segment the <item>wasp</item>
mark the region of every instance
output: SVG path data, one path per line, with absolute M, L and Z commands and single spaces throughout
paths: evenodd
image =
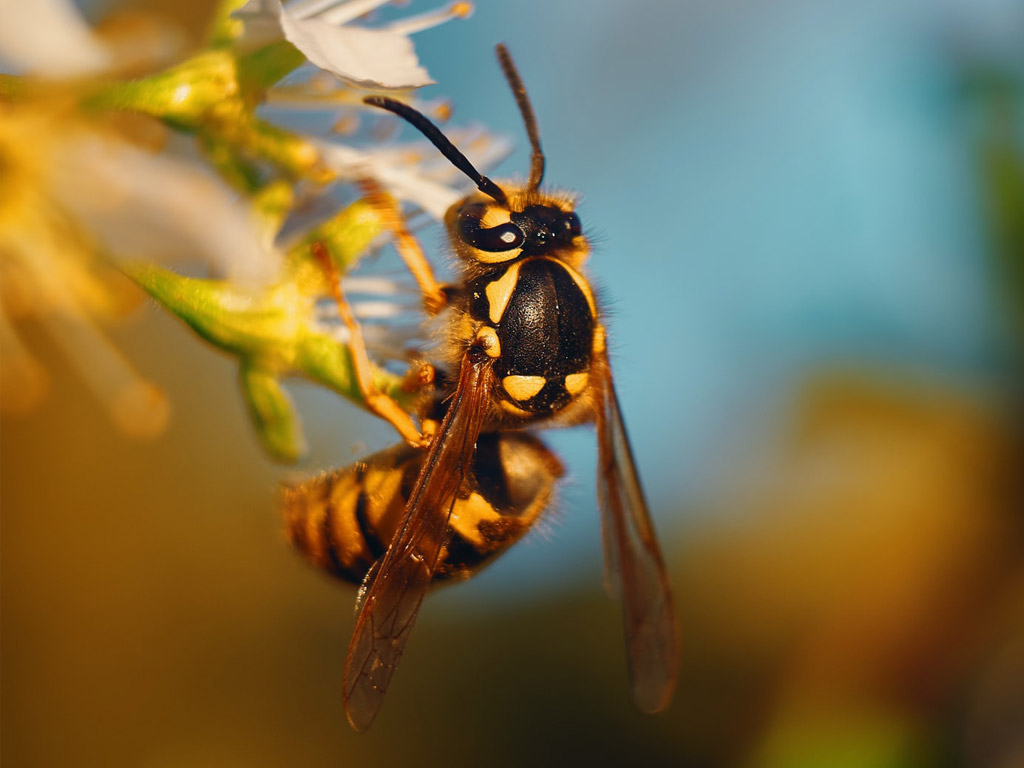
M 597 478 L 608 592 L 621 601 L 633 698 L 642 710 L 655 713 L 669 705 L 678 671 L 678 638 L 668 581 L 613 384 L 603 313 L 582 268 L 591 251 L 571 194 L 541 190 L 545 162 L 533 109 L 507 48 L 497 46 L 498 59 L 518 105 L 532 150 L 528 181 L 498 183 L 480 173 L 434 124 L 410 106 L 385 96 L 366 96 L 365 103 L 392 112 L 415 127 L 457 168 L 474 182 L 477 190 L 449 208 L 443 222 L 460 271 L 455 283 L 442 286 L 397 212 L 392 223 L 396 246 L 420 287 L 428 314 L 446 313 L 447 322 L 434 389 L 439 407 L 423 409 L 418 427 L 412 417 L 373 386 L 370 364 L 359 329 L 338 289 L 334 293 L 351 337 L 352 353 L 360 388 L 370 409 L 394 424 L 406 443 L 349 468 L 326 475 L 285 492 L 285 510 L 292 539 L 309 559 L 340 577 L 361 581 L 356 623 L 345 666 L 343 693 L 348 717 L 355 730 L 365 730 L 379 710 L 429 586 L 442 579 L 469 575 L 518 539 L 540 516 L 562 471 L 557 459 L 528 429 L 594 423 L 598 442 Z

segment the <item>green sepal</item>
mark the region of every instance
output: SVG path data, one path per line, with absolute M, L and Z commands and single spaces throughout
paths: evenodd
M 359 388 L 350 348 L 325 330 L 317 323 L 315 295 L 300 290 L 299 283 L 292 281 L 249 291 L 224 281 L 185 277 L 153 264 L 123 263 L 122 271 L 166 309 L 175 314 L 203 338 L 220 349 L 239 358 L 243 393 L 265 449 L 276 459 L 293 462 L 301 453 L 303 443 L 298 418 L 279 381 L 286 376 L 301 376 L 366 407 Z M 405 390 L 403 377 L 375 367 L 373 377 L 376 388 L 394 398 L 403 408 L 412 409 L 417 396 Z
M 216 6 L 212 14 L 207 35 L 207 47 L 216 48 L 231 46 L 242 34 L 244 26 L 243 21 L 231 15 L 246 5 L 247 0 L 221 0 Z
M 239 383 L 262 446 L 272 458 L 282 463 L 293 463 L 306 454 L 307 446 L 302 430 L 301 422 L 292 400 L 276 374 L 243 361 L 239 370 Z
M 255 164 L 238 153 L 234 146 L 225 141 L 221 136 L 208 132 L 203 132 L 196 135 L 199 145 L 214 168 L 225 181 L 238 191 L 246 195 L 254 194 L 263 182 L 263 174 Z
M 287 251 L 288 263 L 294 279 L 306 293 L 330 293 L 323 267 L 311 255 L 312 244 L 319 242 L 325 246 L 338 273 L 345 274 L 353 268 L 372 242 L 386 231 L 386 224 L 379 210 L 360 198 L 311 230 Z
M 163 119 L 181 128 L 195 129 L 213 112 L 223 113 L 226 107 L 241 112 L 244 108 L 240 100 L 235 57 L 228 50 L 214 50 L 203 52 L 161 72 L 133 80 L 102 83 L 85 103 L 89 107 L 139 112 Z
M 225 281 L 185 277 L 153 264 L 128 263 L 122 267 L 123 271 L 157 301 L 184 321 L 200 336 L 221 349 L 248 360 L 255 360 L 264 366 L 283 373 L 291 369 L 301 329 L 314 321 L 314 298 L 300 294 L 293 282 L 249 291 Z
M 358 386 L 350 348 L 326 333 L 310 333 L 303 336 L 298 347 L 295 362 L 295 370 L 309 380 L 319 383 L 361 405 L 365 404 Z M 416 401 L 416 395 L 405 388 L 405 379 L 375 366 L 373 380 L 376 389 L 391 397 L 407 410 L 411 410 Z
M 167 70 L 135 80 L 103 82 L 97 85 L 83 103 L 87 108 L 141 113 L 160 119 L 177 129 L 197 134 L 219 170 L 224 171 L 231 182 L 243 189 L 255 183 L 252 177 L 254 170 L 248 163 L 253 160 L 269 162 L 295 178 L 304 178 L 321 183 L 333 179 L 333 173 L 322 164 L 319 152 L 313 143 L 305 137 L 258 119 L 254 113 L 266 90 L 259 72 L 248 65 L 243 74 L 234 52 L 226 48 L 203 52 Z
M 239 81 L 245 94 L 249 97 L 261 98 L 264 91 L 306 62 L 306 56 L 287 40 L 281 39 L 250 52 L 239 55 L 238 60 Z
M 282 179 L 268 183 L 256 190 L 252 198 L 252 206 L 260 225 L 262 231 L 268 242 L 273 242 L 276 234 L 280 232 L 288 215 L 292 211 L 295 200 L 294 186 Z

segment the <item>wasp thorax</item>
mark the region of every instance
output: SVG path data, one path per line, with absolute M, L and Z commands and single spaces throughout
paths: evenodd
M 554 205 L 535 204 L 526 206 L 522 211 L 513 211 L 498 202 L 471 200 L 457 206 L 449 218 L 449 225 L 458 242 L 460 254 L 468 258 L 486 263 L 499 263 L 509 261 L 523 255 L 542 255 L 573 247 L 575 239 L 582 234 L 581 222 L 577 214 Z

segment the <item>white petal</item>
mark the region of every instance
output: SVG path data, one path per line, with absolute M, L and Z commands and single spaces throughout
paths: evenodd
M 110 63 L 109 54 L 100 42 L 96 39 L 76 8 L 64 0 L 0 0 L 0 62 L 18 71 L 52 77 L 62 77 L 87 74 L 106 69 Z
M 323 142 L 317 144 L 326 163 L 343 178 L 357 180 L 368 175 L 382 183 L 389 192 L 397 198 L 417 205 L 438 220 L 443 220 L 446 211 L 463 196 L 456 190 L 428 179 L 414 168 L 398 167 L 381 161 L 377 158 L 343 145 Z
M 127 144 L 82 131 L 67 138 L 55 154 L 51 188 L 62 204 L 88 226 L 110 252 L 122 257 L 168 260 L 199 260 L 212 266 L 222 276 L 247 284 L 263 284 L 277 277 L 278 256 L 263 245 L 261 232 L 249 207 L 209 170 L 169 155 L 148 153 Z
M 366 276 L 350 276 L 346 275 L 343 282 L 343 288 L 347 294 L 378 294 L 388 296 L 411 295 L 418 295 L 418 292 L 413 290 L 410 284 L 382 277 Z
M 281 26 L 287 39 L 294 45 L 315 65 L 340 77 L 353 85 L 369 88 L 400 89 L 414 88 L 433 83 L 425 69 L 419 65 L 412 43 L 406 36 L 385 30 L 374 30 L 351 27 L 338 27 L 316 18 L 299 19 L 290 14 L 287 9 L 282 9 L 280 16 Z
M 354 316 L 362 320 L 387 319 L 398 317 L 410 312 L 410 308 L 392 302 L 384 301 L 365 301 L 361 302 L 355 302 L 351 305 Z
M 404 18 L 387 26 L 390 31 L 405 35 L 411 35 L 437 26 L 455 18 L 465 19 L 472 15 L 474 9 L 472 2 L 456 2 L 445 8 L 439 8 L 435 10 Z

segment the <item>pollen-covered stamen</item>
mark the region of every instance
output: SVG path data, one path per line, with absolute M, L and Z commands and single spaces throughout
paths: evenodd
M 338 174 L 339 178 L 354 180 L 371 177 L 383 184 L 390 193 L 399 199 L 413 203 L 429 213 L 437 220 L 441 220 L 450 206 L 457 202 L 460 196 L 458 191 L 430 179 L 415 168 L 391 158 L 386 153 L 374 152 L 363 152 L 344 145 L 319 142 L 317 146 L 325 163 Z
M 331 132 L 338 135 L 349 136 L 356 134 L 360 127 L 360 119 L 358 114 L 352 113 L 348 113 L 340 116 L 332 126 Z
M 453 112 L 452 103 L 446 99 L 440 99 L 434 104 L 433 108 L 429 110 L 439 122 L 446 123 L 451 119 Z
M 408 105 L 390 98 L 374 96 L 364 98 L 365 103 L 387 110 L 400 116 L 418 130 L 455 166 L 476 183 L 479 190 L 501 204 L 507 206 L 508 202 L 506 193 L 489 178 L 480 173 L 465 156 L 442 132 L 421 113 Z
M 510 138 L 491 134 L 480 124 L 471 124 L 451 131 L 449 135 L 455 145 L 467 147 L 474 158 L 476 167 L 491 170 L 510 155 L 515 148 Z M 468 191 L 468 186 L 462 173 L 445 158 L 431 150 L 421 166 L 431 177 Z
M 323 94 L 332 93 L 338 89 L 338 84 L 336 78 L 328 72 L 318 71 L 309 78 L 309 87 L 313 92 Z
M 455 2 L 446 8 L 440 9 L 409 17 L 393 23 L 384 28 L 403 35 L 410 35 L 439 25 L 456 18 L 461 19 L 467 18 L 473 13 L 474 7 L 471 2 Z
M 386 4 L 387 0 L 349 0 L 347 2 L 321 14 L 318 18 L 333 24 L 343 24 L 366 15 L 381 6 Z
M 397 135 L 400 129 L 400 122 L 388 116 L 379 117 L 374 122 L 370 132 L 372 140 L 376 143 L 383 143 L 394 139 Z M 414 158 L 411 164 L 416 164 L 421 158 Z
M 327 22 L 335 24 L 342 24 L 355 19 L 385 4 L 388 0 L 298 0 L 287 5 L 287 10 L 297 18 L 304 19 L 315 17 Z

